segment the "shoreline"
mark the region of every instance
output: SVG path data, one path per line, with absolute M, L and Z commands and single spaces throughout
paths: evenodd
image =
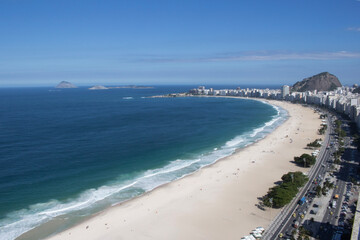
M 196 170 L 188 173 L 181 177 L 170 182 L 159 185 L 152 189 L 139 195 L 114 204 L 106 207 L 101 210 L 94 212 L 87 216 L 81 217 L 81 220 L 76 220 L 72 223 L 67 222 L 68 216 L 69 213 L 57 216 L 50 220 L 39 225 L 34 228 L 27 231 L 15 238 L 19 240 L 26 239 L 46 239 L 52 236 L 60 233 L 76 226 L 87 220 L 95 217 L 105 211 L 113 207 L 120 205 L 125 204 L 130 201 L 134 200 L 152 192 L 170 183 L 178 181 L 195 173 L 211 166 L 219 161 L 221 161 L 228 157 L 261 140 L 266 137 L 269 133 L 265 133 L 265 136 L 261 136 L 256 138 L 245 145 L 236 147 L 233 152 L 219 158 L 213 162 L 203 166 Z M 236 99 L 253 100 L 258 101 L 270 106 L 278 112 L 277 116 L 265 123 L 261 128 L 265 128 L 267 124 L 275 120 L 281 122 L 273 128 L 270 133 L 280 126 L 282 124 L 288 119 L 288 112 L 284 109 L 279 109 L 275 106 L 265 100 L 240 97 L 226 96 L 182 96 L 185 97 L 205 97 L 210 98 L 214 97 L 219 98 L 229 98 Z M 280 116 L 282 111 L 287 113 L 285 117 Z M 259 133 L 264 134 L 264 129 Z M 70 216 L 71 219 L 75 216 Z M 258 129 L 253 129 L 254 131 Z M 280 117 L 279 121 L 278 117 Z M 268 125 L 271 126 L 272 124 Z
M 209 208 L 209 213 L 204 213 L 198 202 L 204 202 L 211 206 L 219 208 L 219 205 L 231 203 L 234 204 L 231 199 L 220 199 L 223 201 L 209 201 L 209 198 L 223 191 L 223 187 L 234 187 L 234 178 L 242 178 L 251 172 L 254 173 L 253 165 L 257 165 L 257 160 L 245 162 L 237 163 L 238 167 L 229 172 L 229 168 L 232 168 L 236 158 L 240 158 L 247 154 L 249 149 L 262 144 L 267 139 L 274 135 L 285 125 L 289 125 L 292 118 L 291 112 L 287 109 L 291 106 L 297 106 L 297 108 L 306 109 L 308 113 L 313 111 L 309 108 L 305 108 L 299 105 L 272 101 L 248 98 L 242 98 L 246 99 L 264 102 L 265 104 L 276 105 L 288 111 L 288 118 L 279 126 L 263 138 L 258 140 L 246 147 L 238 149 L 231 155 L 220 159 L 215 162 L 177 180 L 160 186 L 144 194 L 116 205 L 108 208 L 99 213 L 95 214 L 88 219 L 70 228 L 47 239 L 99 239 L 105 237 L 111 238 L 138 239 L 166 239 L 171 236 L 179 234 L 179 231 L 186 235 L 179 235 L 179 239 L 187 238 L 200 234 L 198 238 L 214 239 L 223 238 L 224 234 L 218 236 L 213 233 L 208 235 L 201 231 L 204 227 L 200 220 L 196 223 L 201 225 L 194 228 L 188 226 L 186 218 L 190 218 L 195 214 L 191 213 L 186 216 L 179 216 L 172 220 L 171 228 L 168 227 L 169 235 L 160 236 L 163 229 L 147 231 L 147 227 L 152 226 L 152 222 L 158 222 L 160 226 L 169 227 L 169 222 L 163 220 L 169 218 L 168 214 L 162 215 L 163 209 L 165 206 L 165 211 L 176 215 L 183 204 L 193 210 L 202 212 L 196 217 L 207 216 L 203 220 L 214 215 Z M 242 224 L 241 218 L 255 216 L 257 225 L 261 225 L 258 220 L 262 220 L 262 226 L 266 228 L 272 218 L 275 217 L 279 210 L 264 211 L 257 209 L 259 211 L 254 214 L 238 214 L 237 212 L 225 214 L 229 219 L 230 227 L 224 227 L 230 236 L 238 238 L 248 234 L 252 230 L 245 226 L 242 228 L 235 223 Z M 262 186 L 262 191 L 256 191 L 257 198 L 265 195 L 269 187 L 273 186 L 274 182 L 267 181 L 267 187 L 266 191 Z M 251 203 L 236 204 L 241 213 L 241 208 L 247 205 L 255 205 L 258 200 L 251 199 Z M 219 176 L 218 180 L 214 181 L 213 177 L 220 174 L 224 170 L 227 172 L 224 180 Z M 321 122 L 319 119 L 319 124 L 314 124 L 315 127 L 312 135 L 318 137 L 316 131 Z M 307 140 L 300 149 L 301 153 L 309 151 L 304 148 L 309 141 Z M 212 220 L 207 223 L 213 223 L 215 230 L 218 226 L 217 221 Z M 291 170 L 307 170 L 297 167 L 292 164 Z M 178 190 L 184 191 L 190 196 L 182 196 Z M 168 198 L 169 193 L 175 193 L 176 198 Z M 277 177 L 271 177 L 277 181 L 280 179 L 282 175 L 277 174 Z M 144 209 L 138 214 L 131 214 L 134 212 L 138 212 L 140 208 Z M 194 184 L 193 178 L 195 178 L 197 187 L 194 188 Z M 148 219 L 147 224 L 143 223 L 142 219 Z M 114 226 L 120 227 L 120 230 L 114 230 Z M 215 169 L 219 169 L 220 172 L 214 173 Z M 179 202 L 178 198 L 185 200 Z M 145 209 L 147 205 L 152 208 Z M 197 184 L 200 179 L 201 185 Z M 205 200 L 202 195 L 206 195 Z M 235 214 L 235 219 L 231 217 Z M 25 232 L 19 239 L 26 234 Z M 123 218 L 123 221 L 117 221 Z M 184 220 L 179 222 L 180 218 Z M 225 181 L 222 185 L 221 181 Z M 294 156 L 298 154 L 292 154 Z

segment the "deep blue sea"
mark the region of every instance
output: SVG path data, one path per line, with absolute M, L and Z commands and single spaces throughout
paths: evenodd
M 13 239 L 25 232 L 58 216 L 66 215 L 68 219 L 80 219 L 115 204 L 147 192 L 163 184 L 185 176 L 232 153 L 237 149 L 245 146 L 263 137 L 283 122 L 288 114 L 283 110 L 258 101 L 237 99 L 188 97 L 184 98 L 145 98 L 154 95 L 188 91 L 192 86 L 157 86 L 153 89 L 115 89 L 91 91 L 86 88 L 70 89 L 40 88 L 14 88 L 0 89 L 0 239 Z

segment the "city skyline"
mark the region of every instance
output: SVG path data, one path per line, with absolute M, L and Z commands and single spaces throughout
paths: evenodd
M 326 71 L 336 75 L 344 86 L 359 83 L 360 69 L 360 17 L 358 13 L 360 8 L 360 1 L 309 1 L 293 2 L 281 0 L 276 2 L 260 1 L 151 1 L 75 1 L 14 1 L 4 0 L 0 4 L 0 87 L 17 86 L 53 86 L 62 81 L 69 81 L 79 86 L 89 85 L 168 84 L 221 84 L 244 85 L 254 84 L 271 85 L 291 85 L 305 78 Z

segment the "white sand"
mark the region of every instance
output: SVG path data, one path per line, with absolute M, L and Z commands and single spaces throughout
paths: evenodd
M 285 102 L 271 102 L 289 111 L 290 117 L 287 121 L 264 139 L 216 163 L 180 180 L 162 186 L 142 196 L 111 208 L 76 226 L 52 237 L 49 239 L 102 239 L 167 239 L 239 239 L 258 226 L 267 227 L 270 223 L 271 219 L 275 217 L 279 210 L 268 210 L 264 211 L 257 208 L 258 198 L 266 194 L 269 188 L 274 186 L 274 182 L 279 181 L 282 175 L 290 171 L 305 170 L 290 162 L 294 156 L 312 152 L 304 149 L 306 144 L 320 137 L 316 132 L 322 122 L 317 115 L 311 109 Z

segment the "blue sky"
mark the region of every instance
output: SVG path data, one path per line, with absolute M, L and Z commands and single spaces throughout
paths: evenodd
M 52 86 L 63 80 L 69 81 L 77 85 L 168 84 L 292 84 L 306 77 L 325 71 L 335 74 L 344 85 L 360 83 L 360 0 L 354 0 L 252 0 L 220 1 L 203 0 L 180 1 L 166 0 L 162 1 L 134 0 L 125 1 L 115 0 L 98 1 L 86 0 L 0 0 L 0 86 Z

